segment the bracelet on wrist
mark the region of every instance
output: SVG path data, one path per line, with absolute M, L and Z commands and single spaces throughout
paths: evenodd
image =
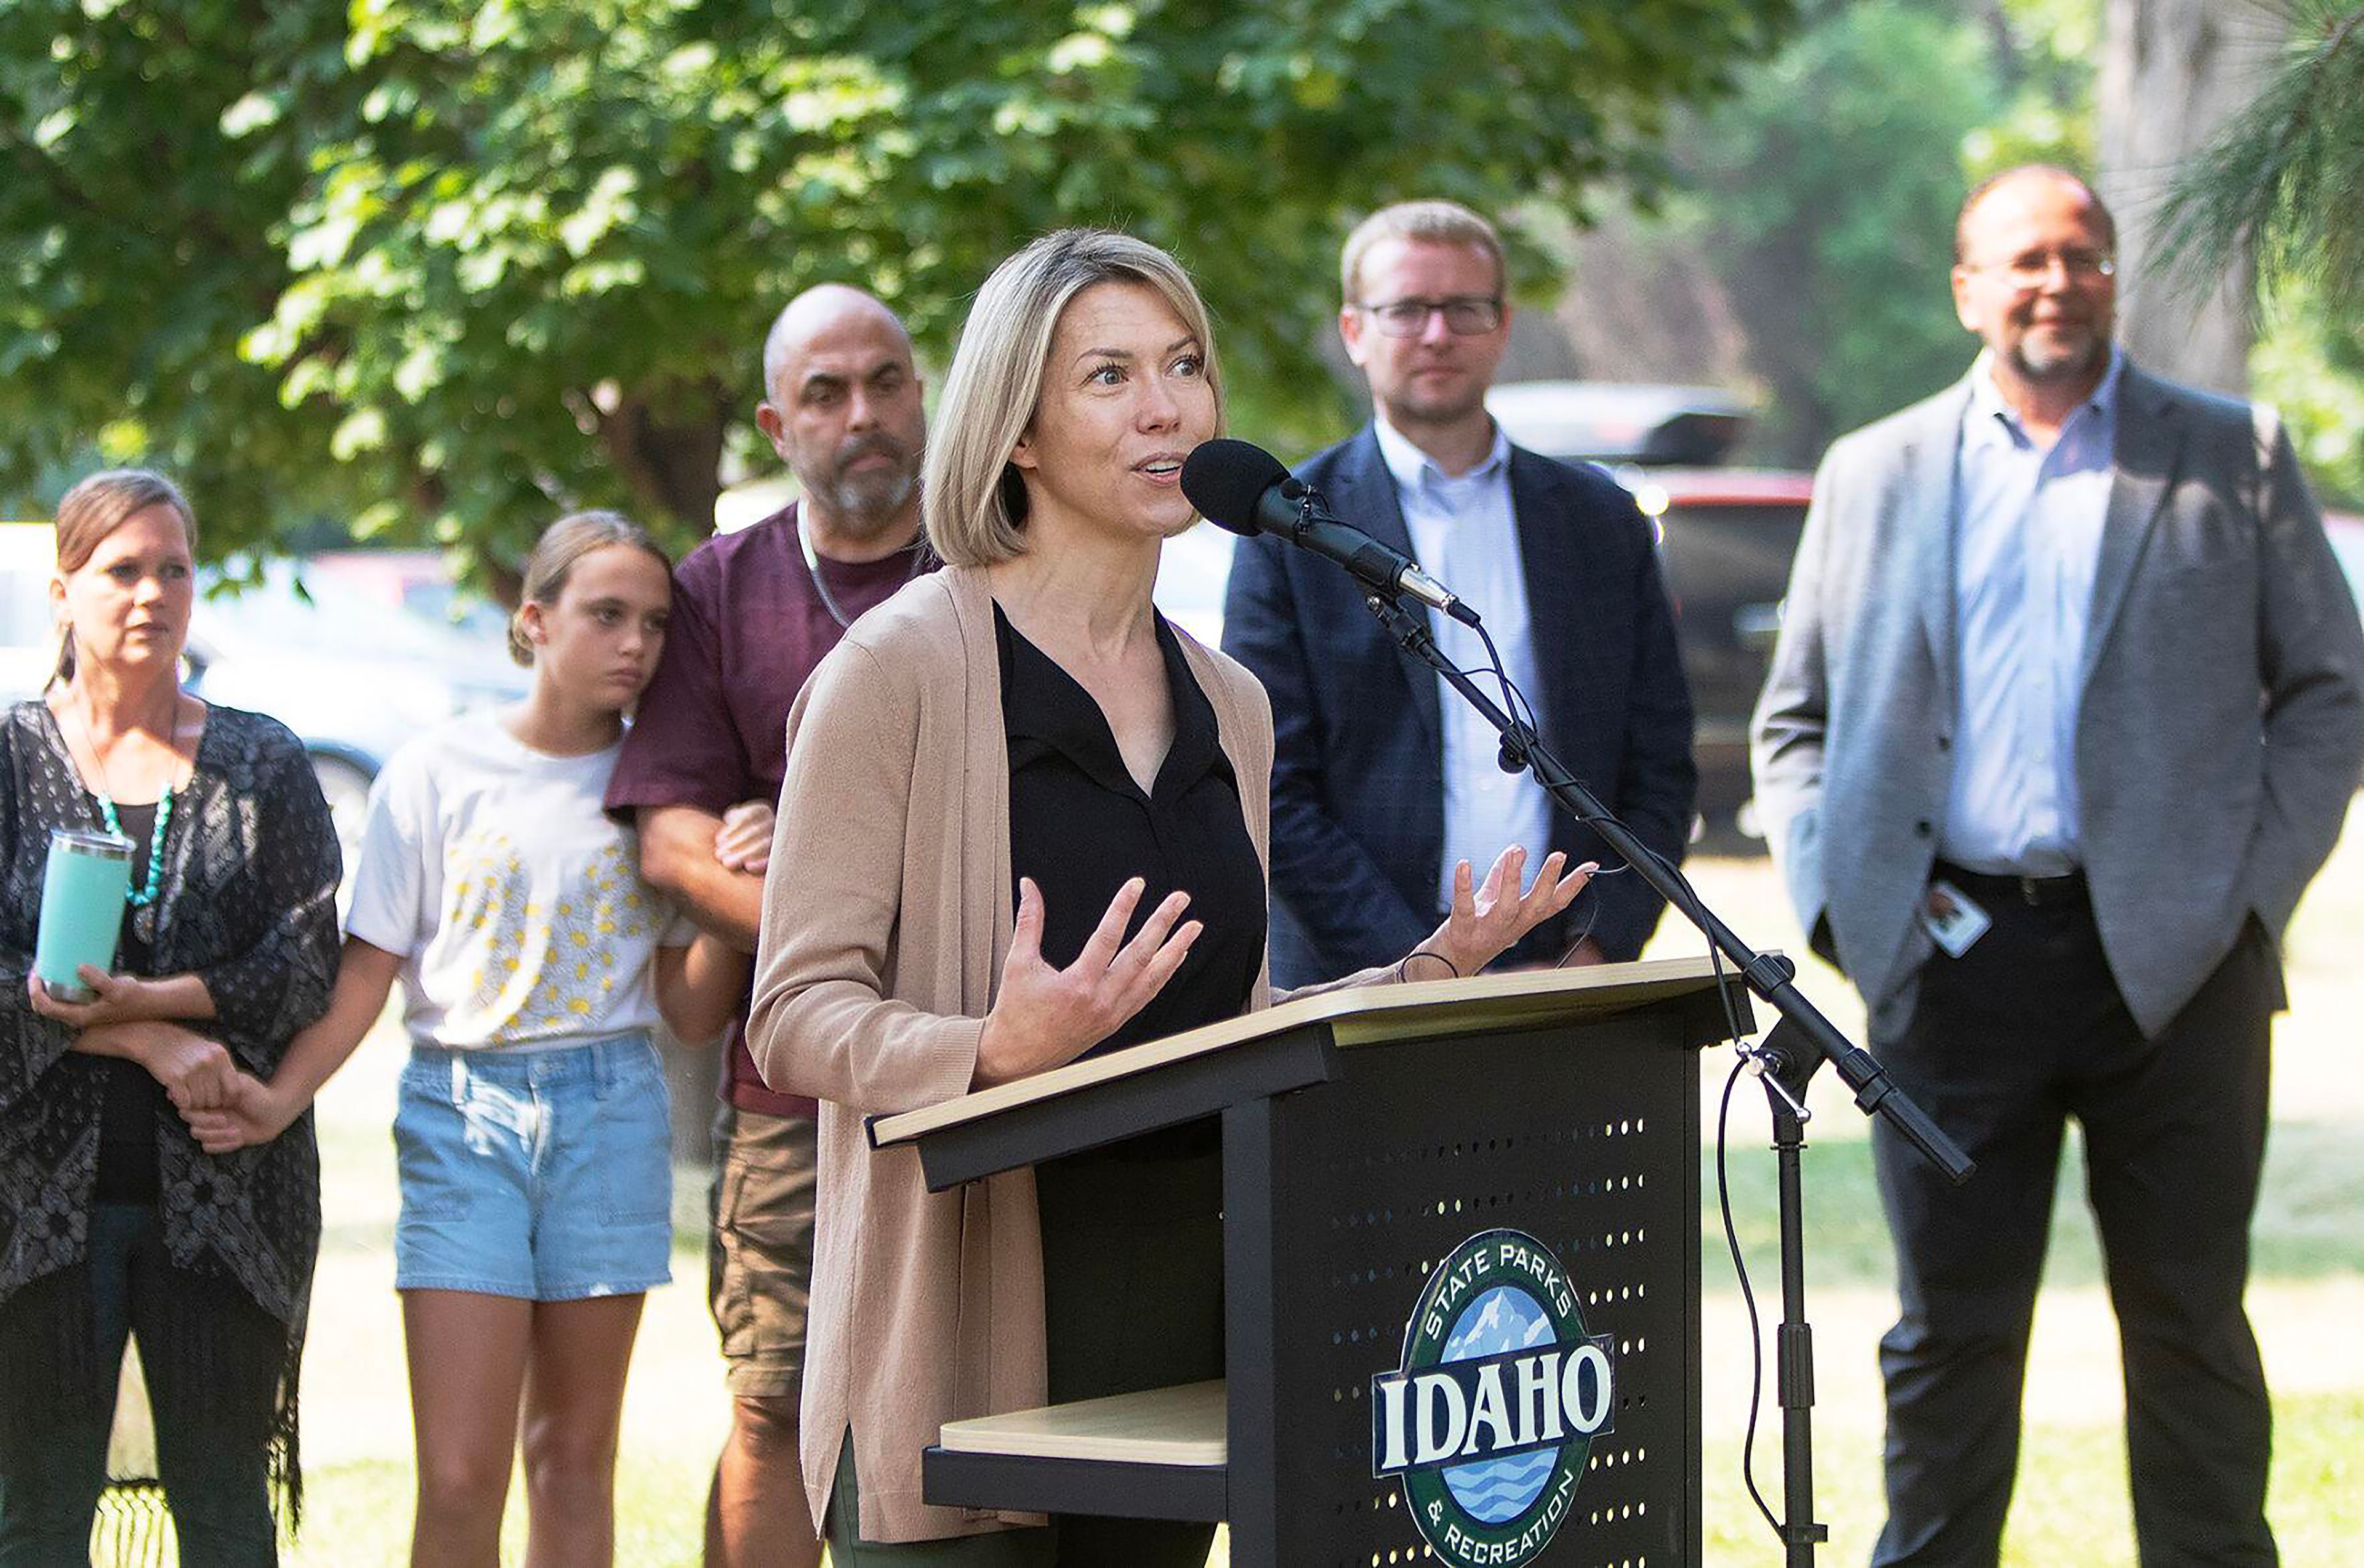
M 1415 948 L 1399 962 L 1397 967 L 1399 982 L 1409 981 L 1409 968 L 1414 959 L 1428 959 L 1443 965 L 1454 979 L 1462 978 L 1462 974 L 1458 967 L 1442 954 L 1423 948 Z

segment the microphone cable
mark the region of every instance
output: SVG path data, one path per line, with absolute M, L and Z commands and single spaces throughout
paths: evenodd
M 1751 1362 L 1748 1406 L 1741 1458 L 1741 1477 L 1750 1498 L 1778 1540 L 1782 1539 L 1783 1527 L 1762 1494 L 1754 1473 L 1754 1446 L 1760 1420 L 1765 1371 L 1761 1318 L 1733 1214 L 1727 1161 L 1731 1104 L 1734 1089 L 1752 1061 L 1744 1053 L 1735 1059 L 1720 1095 L 1714 1147 L 1717 1193 L 1723 1228 L 1748 1323 Z
M 1747 1319 L 1751 1351 L 1751 1377 L 1740 1469 L 1745 1489 L 1778 1540 L 1785 1529 L 1765 1498 L 1754 1472 L 1754 1449 L 1761 1417 L 1765 1372 L 1762 1320 L 1733 1211 L 1728 1165 L 1729 1121 L 1734 1091 L 1755 1059 L 1745 1047 L 1737 1054 L 1719 1097 L 1714 1149 L 1717 1199 L 1722 1227 Z M 1455 666 L 1455 672 L 1470 679 L 1492 676 L 1502 693 L 1505 712 L 1539 738 L 1541 722 L 1531 702 L 1511 675 L 1489 631 L 1481 624 L 1474 628 L 1487 651 L 1489 664 L 1478 673 Z M 1745 1035 L 1734 1000 L 1724 956 L 1712 938 L 1706 945 L 1729 1039 L 1738 1047 Z M 1692 908 L 1682 911 L 1688 918 L 1706 906 L 1679 867 L 1645 842 L 1642 851 L 1673 881 Z M 1594 872 L 1595 878 L 1632 872 L 1631 862 Z M 1596 900 L 1576 941 L 1589 935 L 1599 906 Z M 1599 817 L 1575 813 L 1579 825 L 1593 826 Z

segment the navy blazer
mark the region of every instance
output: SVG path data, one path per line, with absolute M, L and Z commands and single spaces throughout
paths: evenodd
M 1254 671 L 1272 696 L 1277 748 L 1271 795 L 1272 962 L 1276 985 L 1305 984 L 1399 959 L 1434 929 L 1444 836 L 1440 691 L 1437 676 L 1394 645 L 1364 605 L 1362 591 L 1339 566 L 1267 535 L 1240 543 L 1228 583 L 1222 647 Z M 1654 851 L 1679 862 L 1693 817 L 1692 709 L 1650 526 L 1624 490 L 1596 469 L 1572 467 L 1513 446 L 1509 474 L 1530 606 L 1539 690 L 1530 692 L 1544 744 Z M 1663 901 L 1632 872 L 1598 877 L 1568 913 L 1533 934 L 1511 957 L 1552 960 L 1588 929 L 1612 961 L 1636 958 L 1656 922 Z M 1414 550 L 1374 432 L 1369 428 L 1305 462 L 1297 473 L 1326 496 L 1334 513 L 1409 556 Z M 1622 863 L 1594 833 L 1554 804 L 1550 846 L 1611 869 Z

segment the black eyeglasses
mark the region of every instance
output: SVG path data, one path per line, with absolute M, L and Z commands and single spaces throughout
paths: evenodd
M 1492 296 L 1455 296 L 1439 299 L 1408 298 L 1380 304 L 1357 306 L 1375 320 L 1383 335 L 1397 338 L 1413 338 L 1424 331 L 1431 317 L 1441 313 L 1449 332 L 1462 336 L 1482 335 L 1496 330 L 1502 321 L 1501 300 Z

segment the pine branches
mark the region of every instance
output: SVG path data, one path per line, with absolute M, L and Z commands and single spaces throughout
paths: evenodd
M 2288 49 L 2258 96 L 2179 172 L 2160 215 L 2157 239 L 2158 263 L 2184 287 L 2200 293 L 2225 275 L 2245 254 L 2253 260 L 2261 296 L 2284 280 L 2305 280 L 2318 298 L 2364 311 L 2364 6 L 2352 0 L 2278 0 L 2288 19 Z

